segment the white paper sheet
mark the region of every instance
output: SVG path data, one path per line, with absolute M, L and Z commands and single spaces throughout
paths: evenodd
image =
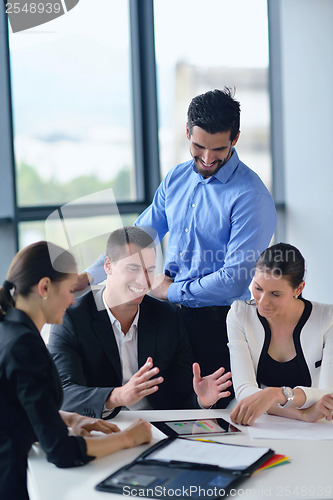
M 277 416 L 267 415 L 261 415 L 252 426 L 248 426 L 247 429 L 250 437 L 254 439 L 286 439 L 317 440 L 329 440 L 333 439 L 333 422 L 323 421 L 325 420 L 315 423 L 309 423 Z
M 170 462 L 172 460 L 216 465 L 224 468 L 237 469 L 245 469 L 256 461 L 269 450 L 269 448 L 259 447 L 230 445 L 217 443 L 209 443 L 201 441 L 188 440 L 184 439 L 176 439 L 168 445 L 150 454 L 146 459 L 151 459 Z

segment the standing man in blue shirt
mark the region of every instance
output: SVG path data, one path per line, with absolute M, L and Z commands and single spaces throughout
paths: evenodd
M 268 246 L 276 225 L 276 211 L 271 195 L 259 177 L 239 159 L 235 147 L 240 135 L 240 104 L 234 98 L 229 88 L 207 92 L 192 99 L 188 111 L 186 132 L 190 145 L 191 160 L 178 165 L 169 171 L 157 190 L 152 203 L 138 218 L 134 225 L 150 227 L 157 231 L 160 241 L 169 232 L 169 237 L 165 260 L 165 275 L 161 284 L 152 291 L 154 296 L 180 305 L 196 359 L 200 364 L 203 376 L 223 365 L 228 372 L 230 367 L 225 320 L 231 304 L 236 299 L 246 300 L 250 298 L 249 286 L 254 265 L 261 252 Z M 92 266 L 88 271 L 95 281 L 97 277 Z M 222 406 L 226 405 L 229 400 L 223 399 Z

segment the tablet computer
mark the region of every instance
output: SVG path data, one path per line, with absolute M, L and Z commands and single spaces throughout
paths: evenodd
M 150 422 L 165 434 L 170 437 L 185 436 L 205 436 L 225 434 L 233 434 L 241 431 L 231 424 L 222 418 L 208 418 L 204 419 L 195 419 L 160 421 Z

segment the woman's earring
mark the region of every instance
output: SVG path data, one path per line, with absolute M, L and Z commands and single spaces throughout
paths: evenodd
M 47 300 L 47 298 L 49 297 L 45 296 L 44 295 L 43 300 Z

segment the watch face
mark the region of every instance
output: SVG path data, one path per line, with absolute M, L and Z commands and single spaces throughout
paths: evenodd
M 286 399 L 286 402 L 283 404 L 278 403 L 278 406 L 281 408 L 285 408 L 289 407 L 292 403 L 294 399 L 295 395 L 294 391 L 292 388 L 283 386 L 281 388 Z
M 284 395 L 285 395 L 287 400 L 294 397 L 294 390 L 289 387 L 284 387 L 283 390 Z

